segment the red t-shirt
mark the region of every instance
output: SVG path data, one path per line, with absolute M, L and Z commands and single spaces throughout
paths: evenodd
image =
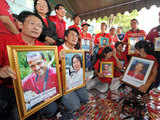
M 128 63 L 128 61 L 125 53 L 123 52 L 120 53 L 120 55 L 117 51 L 116 54 L 117 57 L 120 61 L 123 66 L 123 67 L 127 67 Z
M 10 9 L 10 8 L 7 2 L 5 1 L 7 0 L 1 0 L 0 3 L 0 16 L 9 16 L 10 20 L 14 23 L 14 20 L 10 12 L 9 13 Z M 0 20 L 0 32 L 1 34 L 5 33 L 12 34 L 5 26 Z
M 5 34 L 2 36 L 1 35 L 0 42 L 1 40 L 0 45 L 0 52 L 1 50 L 0 55 L 0 67 L 5 67 L 3 66 L 9 65 L 9 62 L 7 50 L 6 46 L 9 45 L 27 45 L 23 40 L 21 36 L 21 34 L 7 36 L 9 35 Z M 0 79 L 0 84 L 4 84 L 9 87 L 11 84 L 12 86 L 11 81 L 10 82 L 5 79 L 1 80 L 3 79 Z M 35 45 L 45 45 L 37 40 L 35 40 Z
M 70 30 L 70 28 L 74 28 L 78 30 L 79 34 L 81 34 L 81 30 L 79 26 L 75 24 L 68 27 Z
M 148 34 L 146 38 L 146 40 L 148 40 L 154 43 L 155 39 L 155 38 L 160 37 L 158 34 L 158 27 L 160 27 L 160 26 L 153 28 Z
M 56 32 L 58 36 L 58 38 L 64 39 L 64 35 L 66 27 L 66 23 L 63 19 L 61 20 L 56 16 L 49 16 L 49 20 L 55 23 L 56 27 Z
M 33 73 L 32 73 L 26 77 L 22 80 L 22 85 L 24 92 L 27 91 L 31 90 L 35 92 L 37 94 L 38 94 L 45 91 L 46 90 L 48 90 L 54 87 L 56 87 L 56 94 L 58 91 L 58 86 L 57 82 L 58 84 L 58 79 L 56 74 L 56 70 L 53 69 L 55 68 L 49 67 L 48 70 L 48 74 L 46 73 L 48 75 L 47 79 L 48 78 L 46 81 L 46 86 L 43 85 L 45 84 L 44 81 L 45 83 L 44 78 L 46 76 L 42 77 L 37 77 L 37 74 Z
M 114 66 L 114 68 L 118 65 L 117 64 L 116 59 L 112 56 L 111 58 L 106 60 L 104 59 L 100 60 L 102 61 L 98 60 L 94 66 L 94 67 L 98 72 L 100 68 L 100 62 L 113 62 Z M 106 82 L 110 84 L 112 80 L 112 78 L 109 78 L 105 77 L 103 78 L 99 78 L 100 81 L 105 83 Z M 117 77 L 117 71 L 114 69 L 114 77 Z M 118 74 L 119 76 L 119 73 Z
M 118 39 L 117 35 L 112 36 L 110 33 L 107 33 L 111 40 L 110 43 L 110 44 L 113 49 L 115 44 L 118 40 Z
M 130 31 L 126 32 L 124 39 L 124 41 L 127 45 L 125 51 L 127 55 L 128 53 L 128 38 L 131 37 L 142 37 L 143 36 L 145 40 L 146 34 L 144 30 L 140 30 L 138 29 L 134 31 L 132 30 L 128 30 Z
M 109 43 L 111 43 L 111 39 L 109 35 L 110 34 L 104 33 L 99 33 L 97 34 L 96 34 L 94 42 L 95 45 L 99 45 L 100 40 L 100 36 L 101 37 L 109 38 Z
M 92 40 L 92 37 L 90 33 L 84 34 L 83 35 L 83 31 L 81 34 L 81 39 Z

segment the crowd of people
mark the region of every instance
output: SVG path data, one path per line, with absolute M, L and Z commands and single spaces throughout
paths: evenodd
M 81 23 L 81 27 L 79 27 L 81 19 L 79 15 L 73 16 L 74 24 L 66 28 L 66 22 L 64 21 L 64 17 L 66 14 L 65 6 L 61 4 L 57 4 L 55 7 L 56 16 L 50 16 L 51 8 L 49 4 L 48 0 L 34 0 L 34 12 L 23 11 L 18 15 L 13 15 L 9 13 L 10 8 L 6 1 L 7 0 L 1 0 L 0 5 L 0 73 L 0 115 L 7 115 L 7 120 L 18 120 L 19 118 L 16 101 L 12 80 L 16 80 L 15 70 L 11 69 L 9 62 L 6 45 L 53 45 L 58 47 L 59 60 L 61 61 L 63 54 L 62 50 L 81 50 L 81 43 L 82 39 L 91 41 L 90 44 L 90 50 L 85 54 L 87 59 L 89 59 L 90 63 L 85 65 L 89 70 L 93 70 L 95 75 L 94 78 L 87 81 L 87 85 L 74 91 L 62 96 L 59 101 L 64 105 L 66 109 L 66 113 L 71 115 L 70 119 L 74 119 L 73 112 L 77 111 L 80 108 L 81 104 L 86 104 L 89 100 L 88 89 L 94 88 L 103 93 L 107 92 L 109 90 L 113 80 L 117 80 L 120 81 L 123 75 L 132 56 L 136 56 L 147 59 L 155 61 L 153 68 L 149 77 L 145 84 L 137 88 L 140 92 L 145 93 L 152 89 L 154 87 L 158 86 L 159 82 L 159 76 L 160 52 L 154 51 L 154 47 L 155 39 L 160 37 L 160 25 L 152 29 L 147 35 L 145 31 L 138 28 L 138 24 L 139 24 L 137 19 L 132 19 L 130 22 L 131 28 L 127 33 L 122 33 L 122 27 L 114 28 L 116 27 L 111 27 L 108 34 L 106 32 L 107 28 L 107 24 L 105 22 L 101 23 L 100 29 L 101 31 L 100 33 L 91 35 L 88 31 L 89 24 L 85 22 Z M 58 109 L 57 105 L 57 101 L 54 101 L 36 113 L 44 116 L 48 119 L 52 118 L 56 114 Z M 113 62 L 114 68 L 114 73 L 113 78 L 105 77 L 104 73 L 100 72 L 100 62 Z M 134 45 L 135 49 L 134 54 L 129 54 L 128 50 L 130 46 L 129 45 L 129 37 L 144 37 L 144 40 L 139 41 Z M 27 80 L 23 80 L 23 85 L 26 90 L 32 86 L 27 85 L 38 73 L 40 76 L 40 72 L 37 72 L 36 67 L 33 69 L 31 68 L 33 72 Z M 27 57 L 27 61 L 30 66 L 41 66 L 37 63 L 33 65 L 32 59 L 35 61 L 36 57 L 44 60 L 40 54 L 36 52 L 35 58 L 31 58 L 29 54 Z M 104 37 L 106 41 L 104 45 L 100 45 L 101 40 L 104 40 Z M 139 77 L 144 80 L 144 75 L 138 75 L 135 77 Z M 133 76 L 136 73 L 131 70 L 129 74 Z M 75 61 L 81 58 L 75 55 Z M 80 70 L 83 64 L 79 62 L 79 68 Z M 55 78 L 55 73 L 49 79 Z M 138 63 L 139 66 L 144 66 L 142 63 Z M 53 73 L 51 68 L 47 69 Z M 73 64 L 73 69 L 77 69 L 76 68 Z M 160 21 L 160 12 L 159 14 L 159 23 Z M 38 77 L 36 81 L 41 80 Z M 48 85 L 51 86 L 58 86 L 56 85 Z M 62 77 L 60 81 L 63 81 Z M 66 80 L 70 82 L 70 79 Z M 33 85 L 32 87 L 36 91 Z

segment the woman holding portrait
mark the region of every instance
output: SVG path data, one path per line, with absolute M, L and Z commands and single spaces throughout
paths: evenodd
M 34 5 L 34 12 L 39 15 L 43 24 L 43 30 L 39 38 L 40 41 L 43 42 L 48 45 L 55 45 L 58 40 L 58 38 L 56 32 L 56 28 L 55 24 L 48 19 L 49 16 L 51 12 L 51 8 L 49 4 L 48 0 L 35 0 Z

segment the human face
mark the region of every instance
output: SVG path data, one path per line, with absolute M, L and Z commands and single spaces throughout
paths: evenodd
M 143 69 L 144 65 L 140 63 L 137 63 L 135 67 L 135 72 L 141 72 Z
M 36 9 L 38 13 L 38 14 L 42 15 L 46 15 L 48 12 L 48 6 L 46 0 L 38 0 L 37 2 Z
M 28 60 L 28 63 L 30 67 L 33 72 L 39 75 L 43 75 L 45 72 L 45 67 L 46 69 L 45 65 L 45 61 L 43 60 L 41 55 L 39 53 L 38 55 L 33 57 L 33 58 Z
M 107 52 L 109 53 L 105 54 L 105 58 L 109 59 L 110 58 L 113 56 L 113 52 L 111 51 L 112 52 Z
M 78 40 L 78 34 L 74 31 L 70 31 L 68 35 L 68 36 L 65 37 L 65 39 L 67 42 L 73 46 L 75 46 L 77 44 Z
M 64 7 L 63 6 L 59 6 L 59 9 L 56 10 L 56 14 L 61 17 L 64 17 L 66 13 L 66 11 Z
M 101 24 L 101 32 L 105 32 L 106 30 L 107 29 L 105 24 Z
M 22 25 L 22 34 L 29 37 L 37 39 L 40 35 L 42 31 L 42 23 L 40 19 L 35 16 L 30 16 L 28 17 L 27 17 Z
M 73 60 L 73 69 L 77 71 L 79 71 L 81 67 L 81 64 L 79 60 L 75 57 Z
M 79 25 L 81 20 L 79 16 L 77 16 L 76 18 L 75 16 L 74 23 L 77 25 Z
M 115 35 L 116 33 L 116 29 L 114 28 L 113 27 L 110 31 L 110 32 L 111 35 Z
M 117 34 L 121 34 L 121 28 L 118 28 L 117 30 Z
M 117 48 L 116 50 L 120 52 L 124 51 L 123 50 L 123 45 L 121 43 Z
M 84 25 L 83 28 L 82 28 L 84 32 L 87 32 L 88 30 L 88 25 Z
M 136 48 L 135 53 L 141 56 L 143 56 L 145 52 L 144 53 L 144 48 L 140 48 L 142 49 L 137 49 Z
M 131 22 L 131 27 L 134 31 L 135 30 L 138 28 L 138 24 L 137 21 L 133 20 Z

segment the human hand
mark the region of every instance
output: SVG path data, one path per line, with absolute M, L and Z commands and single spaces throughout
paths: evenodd
M 145 84 L 146 85 L 142 85 L 137 89 L 140 91 L 144 93 L 146 93 L 149 87 L 149 86 Z
M 98 77 L 102 77 L 100 78 L 104 77 L 104 73 L 98 73 Z
M 12 77 L 10 78 L 16 79 L 16 74 L 9 66 L 5 66 L 1 68 L 0 69 L 0 77 L 3 78 Z
M 55 44 L 56 42 L 54 39 L 48 36 L 46 36 L 45 39 L 46 42 L 44 43 L 49 44 Z

